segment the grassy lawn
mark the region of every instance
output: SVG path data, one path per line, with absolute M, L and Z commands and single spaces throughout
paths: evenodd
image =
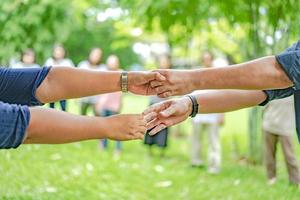
M 143 146 L 141 141 L 124 142 L 124 152 L 119 158 L 113 155 L 113 141 L 111 143 L 109 152 L 101 152 L 98 147 L 98 141 L 91 141 L 62 145 L 24 145 L 16 150 L 6 150 L 0 151 L 0 199 L 73 199 L 136 199 L 140 200 L 157 199 L 169 200 L 170 199 L 260 199 L 265 200 L 272 199 L 300 199 L 300 190 L 288 184 L 286 171 L 281 152 L 278 152 L 278 182 L 272 187 L 266 185 L 265 172 L 263 166 L 251 166 L 237 160 L 236 154 L 247 155 L 247 141 L 246 128 L 247 110 L 243 110 L 226 114 L 225 125 L 222 129 L 222 139 L 223 161 L 222 171 L 220 175 L 208 175 L 205 169 L 190 168 L 189 163 L 189 141 L 187 136 L 190 131 L 190 126 L 188 120 L 180 128 L 185 132 L 184 136 L 178 137 L 170 136 L 169 147 L 164 158 L 148 156 L 147 149 Z M 147 98 L 142 97 L 125 96 L 123 113 L 133 113 L 142 111 L 148 105 Z M 78 112 L 73 100 L 70 107 L 72 112 Z M 300 148 L 295 141 L 296 152 L 300 155 Z

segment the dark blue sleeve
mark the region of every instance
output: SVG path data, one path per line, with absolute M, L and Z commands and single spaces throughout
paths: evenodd
M 51 67 L 45 67 L 43 68 L 38 68 L 18 69 L 4 68 L 0 68 L 0 101 L 13 104 L 30 105 L 41 105 L 41 102 L 36 98 L 35 94 L 38 87 L 46 77 Z
M 289 78 L 293 83 L 296 90 L 300 89 L 300 39 L 298 42 L 294 44 L 283 52 L 275 56 L 278 63 L 282 66 L 282 68 L 285 72 Z
M 16 148 L 21 144 L 22 144 L 25 136 L 26 130 L 29 124 L 30 118 L 30 112 L 28 106 L 24 106 L 13 104 L 9 104 L 1 102 L 0 103 L 0 149 L 3 149 Z
M 294 99 L 295 115 L 296 129 L 297 133 L 298 141 L 300 145 L 300 90 L 296 90 L 298 91 L 295 91 L 294 95 Z
M 266 90 L 262 91 L 266 94 L 266 100 L 260 104 L 260 106 L 264 106 L 265 105 L 270 101 L 277 99 L 279 99 L 287 97 L 293 95 L 295 91 L 291 86 L 290 88 L 282 89 L 270 90 Z

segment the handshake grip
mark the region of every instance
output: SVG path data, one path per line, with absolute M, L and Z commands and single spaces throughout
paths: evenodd
M 159 97 L 167 97 L 173 95 L 184 94 L 190 91 L 190 87 L 186 83 L 187 77 L 181 76 L 181 72 L 169 70 L 156 70 L 158 71 L 144 72 L 121 72 L 120 79 L 120 88 L 123 93 L 129 91 L 135 94 L 142 95 L 156 95 Z M 198 112 L 198 105 L 196 97 L 191 95 L 186 96 L 175 100 L 169 100 L 158 103 L 153 105 L 149 108 L 144 111 L 143 114 L 144 116 L 151 115 L 153 119 L 147 123 L 147 129 L 153 129 L 148 133 L 153 135 L 161 130 L 165 128 L 179 123 L 185 120 L 190 116 L 195 117 Z

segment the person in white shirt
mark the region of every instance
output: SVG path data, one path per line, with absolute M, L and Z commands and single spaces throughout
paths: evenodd
M 65 49 L 62 45 L 56 44 L 53 49 L 52 57 L 48 58 L 45 63 L 44 65 L 46 66 L 50 66 L 54 67 L 58 66 L 73 67 L 74 67 L 74 65 L 71 59 L 67 58 L 65 58 L 66 54 L 66 50 Z M 67 103 L 66 100 L 61 100 L 60 103 L 61 108 L 63 111 L 67 111 L 66 110 Z M 54 108 L 55 107 L 55 103 L 53 102 L 54 103 L 50 103 L 50 108 Z
M 271 185 L 276 182 L 276 157 L 277 143 L 280 142 L 282 150 L 285 160 L 289 177 L 290 184 L 295 184 L 300 186 L 300 180 L 299 169 L 297 161 L 293 147 L 293 134 L 296 130 L 295 126 L 295 122 L 294 103 L 293 96 L 291 96 L 286 98 L 278 100 L 274 100 L 267 105 L 264 110 L 263 123 L 263 130 L 265 138 L 265 145 L 264 152 L 266 171 L 267 171 L 268 183 Z
M 35 62 L 35 54 L 33 50 L 31 49 L 27 49 L 22 53 L 20 62 L 18 62 L 16 63 L 11 66 L 13 68 L 37 68 L 41 66 L 37 64 Z
M 192 139 L 191 148 L 191 162 L 192 166 L 198 167 L 202 167 L 204 164 L 202 152 L 203 146 L 203 136 L 207 131 L 208 137 L 208 172 L 216 174 L 220 172 L 221 158 L 221 149 L 219 137 L 219 128 L 220 124 L 223 124 L 224 120 L 224 114 L 198 114 L 192 121 L 192 125 L 193 129 L 191 139 Z M 209 68 L 213 67 L 213 54 L 207 51 L 202 54 L 202 60 L 203 68 Z
M 93 48 L 90 52 L 87 60 L 82 61 L 78 64 L 78 68 L 83 69 L 90 69 L 100 71 L 106 71 L 107 69 L 106 65 L 101 63 L 102 59 L 102 50 L 99 48 Z M 89 108 L 91 108 L 93 111 L 94 115 L 97 115 L 97 113 L 95 109 L 95 106 L 99 98 L 99 95 L 95 96 L 93 96 L 81 98 L 79 99 L 80 109 L 81 115 L 86 115 Z

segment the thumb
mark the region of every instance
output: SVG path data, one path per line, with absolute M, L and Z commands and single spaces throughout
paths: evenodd
M 155 74 L 155 79 L 159 81 L 165 81 L 166 79 L 166 77 L 164 76 L 162 76 L 164 75 L 158 72 L 154 72 Z
M 153 71 L 146 73 L 145 78 L 147 81 L 154 81 L 152 80 L 161 81 L 166 81 L 166 77 L 164 76 L 163 72 Z

